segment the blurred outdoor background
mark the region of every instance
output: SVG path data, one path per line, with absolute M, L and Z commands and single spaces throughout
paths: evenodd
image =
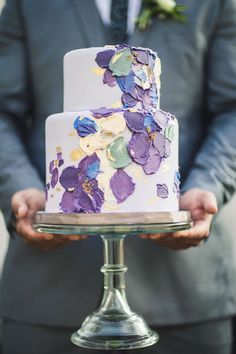
M 7 249 L 8 243 L 8 236 L 4 222 L 3 217 L 0 211 L 0 274 L 1 276 L 2 267 L 4 259 L 5 254 Z M 5 0 L 0 0 L 0 13 L 1 11 L 1 10 L 4 5 Z

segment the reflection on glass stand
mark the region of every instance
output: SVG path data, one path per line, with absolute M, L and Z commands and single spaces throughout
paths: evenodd
M 40 212 L 35 215 L 34 226 L 38 232 L 52 232 L 56 234 L 92 234 L 97 233 L 101 235 L 104 247 L 104 264 L 101 270 L 104 275 L 104 293 L 100 308 L 86 318 L 79 330 L 72 334 L 71 340 L 75 344 L 81 347 L 97 349 L 132 349 L 145 347 L 155 344 L 159 338 L 158 334 L 151 330 L 142 318 L 131 310 L 127 302 L 125 287 L 125 275 L 127 268 L 124 263 L 124 241 L 126 234 L 154 233 L 161 232 L 170 232 L 187 229 L 191 226 L 190 216 L 188 212 L 162 213 L 148 213 L 139 215 L 135 214 L 109 214 L 109 216 L 104 214 L 89 215 L 83 214 L 52 214 Z

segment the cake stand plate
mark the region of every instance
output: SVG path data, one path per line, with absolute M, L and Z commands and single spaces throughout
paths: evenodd
M 81 347 L 94 349 L 109 350 L 115 349 L 119 350 L 140 348 L 150 346 L 156 343 L 159 338 L 158 334 L 150 329 L 142 317 L 132 311 L 129 306 L 126 298 L 125 283 L 125 275 L 127 268 L 124 263 L 124 240 L 127 235 L 136 235 L 146 233 L 152 234 L 174 232 L 189 229 L 191 226 L 191 217 L 189 212 L 185 211 L 179 211 L 177 212 L 134 213 L 80 214 L 69 214 L 37 212 L 34 217 L 34 221 L 33 225 L 36 231 L 46 233 L 53 233 L 57 235 L 77 235 L 81 234 L 85 235 L 100 235 L 103 241 L 104 249 L 104 264 L 100 271 L 104 274 L 104 289 L 103 298 L 100 307 L 85 319 L 80 329 L 73 333 L 71 339 L 74 344 Z

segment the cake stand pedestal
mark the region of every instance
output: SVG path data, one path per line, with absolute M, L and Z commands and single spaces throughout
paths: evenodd
M 36 231 L 50 233 L 68 235 L 73 235 L 85 234 L 90 235 L 99 234 L 103 240 L 104 250 L 104 264 L 100 270 L 104 275 L 104 292 L 102 301 L 100 307 L 94 312 L 86 318 L 79 330 L 72 334 L 71 340 L 76 345 L 86 348 L 109 350 L 114 349 L 120 350 L 125 349 L 132 349 L 145 347 L 153 345 L 158 341 L 159 337 L 157 333 L 151 330 L 142 318 L 131 310 L 126 299 L 125 282 L 125 275 L 127 268 L 124 263 L 124 240 L 126 236 L 131 234 L 136 235 L 146 233 L 160 233 L 173 232 L 187 229 L 191 227 L 191 222 L 190 213 L 185 211 L 179 211 L 170 213 L 166 212 L 154 213 L 132 213 L 120 214 L 116 213 L 106 214 L 57 214 L 41 212 L 36 213 L 34 220 L 34 227 Z

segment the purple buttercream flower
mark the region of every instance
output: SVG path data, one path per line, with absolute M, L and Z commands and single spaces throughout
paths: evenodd
M 135 183 L 133 182 L 131 177 L 123 170 L 122 169 L 118 169 L 112 177 L 111 176 L 110 185 L 111 189 L 117 200 L 119 204 L 120 203 L 124 202 L 134 191 L 135 187 Z
M 103 79 L 103 83 L 109 85 L 107 86 L 114 87 L 116 84 L 116 77 L 112 75 L 112 72 L 108 69 L 107 69 L 104 74 Z
M 112 57 L 115 53 L 115 50 L 107 49 L 109 50 L 107 50 L 97 53 L 97 55 L 95 59 L 96 63 L 102 68 L 108 68 L 109 66 L 110 61 Z
M 166 184 L 158 184 L 156 185 L 157 189 L 157 196 L 164 199 L 167 198 L 168 198 L 169 192 L 168 193 L 168 188 Z
M 67 167 L 62 173 L 60 177 L 60 184 L 64 187 L 66 191 L 63 195 L 61 203 L 61 207 L 63 211 L 68 212 L 83 212 L 87 213 L 94 212 L 101 212 L 101 207 L 104 201 L 104 196 L 103 192 L 99 189 L 97 180 L 96 179 L 98 173 L 100 169 L 100 160 L 95 153 L 90 156 L 87 156 L 80 161 L 78 167 L 72 166 Z
M 127 109 L 124 113 L 124 117 L 126 121 L 128 128 L 133 132 L 132 137 L 128 145 L 128 150 L 129 154 L 136 163 L 142 165 L 143 169 L 146 174 L 152 174 L 157 172 L 163 159 L 168 157 L 170 154 L 170 149 L 171 141 L 163 135 L 161 126 L 157 123 L 156 119 L 156 115 L 152 115 L 151 113 L 141 112 L 140 111 L 132 112 Z M 160 124 L 164 124 L 163 120 L 159 120 Z

